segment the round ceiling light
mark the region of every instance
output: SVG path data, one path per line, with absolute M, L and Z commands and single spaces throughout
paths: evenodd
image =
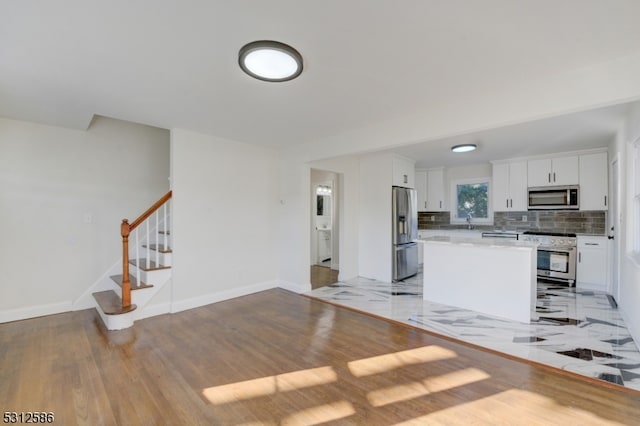
M 244 72 L 253 77 L 260 80 L 272 82 L 279 82 L 288 81 L 293 79 L 300 75 L 303 69 L 303 63 L 302 58 L 299 52 L 290 46 L 276 41 L 263 40 L 249 43 L 240 49 L 239 54 L 239 65 Z
M 460 153 L 474 151 L 477 147 L 477 145 L 473 144 L 460 144 L 462 145 L 457 145 L 452 147 L 451 150 L 456 153 Z

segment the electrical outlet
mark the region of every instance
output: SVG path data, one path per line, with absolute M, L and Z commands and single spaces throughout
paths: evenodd
M 430 218 L 431 222 L 435 222 L 435 216 L 432 215 Z
M 528 218 L 527 219 L 527 215 L 522 215 L 522 222 L 526 222 Z

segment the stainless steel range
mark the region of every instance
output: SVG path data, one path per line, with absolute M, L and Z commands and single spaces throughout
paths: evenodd
M 575 234 L 570 234 L 530 231 L 526 231 L 521 235 L 520 239 L 524 241 L 534 242 L 539 244 L 537 251 L 537 275 L 541 278 L 563 282 L 567 283 L 570 287 L 575 284 L 576 274 L 576 265 L 577 239 Z

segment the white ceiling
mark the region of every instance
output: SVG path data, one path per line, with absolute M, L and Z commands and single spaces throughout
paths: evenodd
M 607 147 L 614 137 L 629 109 L 629 104 L 619 104 L 610 107 L 600 108 L 507 126 L 415 144 L 391 150 L 396 153 L 416 160 L 416 167 L 421 168 L 467 165 L 506 159 Z M 479 147 L 475 151 L 466 153 L 453 153 L 450 147 L 471 142 Z
M 0 2 L 0 116 L 74 128 L 86 129 L 94 113 L 165 128 L 184 128 L 247 143 L 286 147 L 320 142 L 370 126 L 429 110 L 455 111 L 469 99 L 491 99 L 491 94 L 537 81 L 640 54 L 640 0 L 402 0 L 330 0 L 314 2 L 295 0 L 223 0 L 49 1 L 23 0 Z M 404 147 L 401 152 L 420 159 L 423 166 L 445 161 L 448 154 L 435 151 L 461 140 L 477 140 L 482 148 L 475 153 L 477 160 L 534 153 L 541 147 L 571 149 L 581 141 L 590 146 L 604 140 L 621 111 L 615 108 L 594 112 L 428 143 L 429 153 L 422 147 Z M 306 68 L 298 79 L 285 83 L 268 83 L 252 79 L 241 72 L 237 64 L 238 50 L 247 42 L 267 38 L 288 43 L 301 52 Z M 412 136 L 411 140 L 389 140 L 389 146 L 429 139 Z

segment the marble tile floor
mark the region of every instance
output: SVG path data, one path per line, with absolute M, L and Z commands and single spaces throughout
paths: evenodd
M 463 309 L 422 300 L 422 276 L 420 274 L 402 282 L 389 283 L 363 278 L 359 278 L 322 287 L 311 291 L 306 295 L 397 321 L 514 356 L 614 383 L 640 391 L 640 352 L 630 335 L 612 298 L 605 293 L 570 288 L 565 285 L 539 282 L 536 309 L 538 317 L 529 324 L 507 320 Z

